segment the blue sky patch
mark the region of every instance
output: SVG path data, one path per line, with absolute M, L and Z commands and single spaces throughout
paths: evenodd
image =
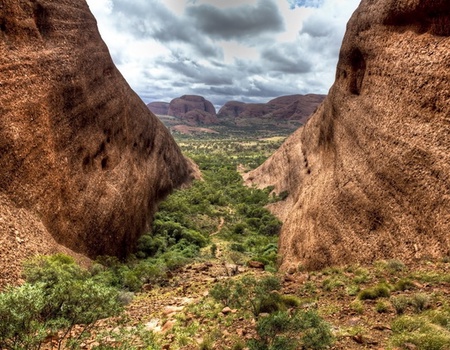
M 324 0 L 288 0 L 291 6 L 291 9 L 294 9 L 296 7 L 312 7 L 319 8 L 324 2 Z

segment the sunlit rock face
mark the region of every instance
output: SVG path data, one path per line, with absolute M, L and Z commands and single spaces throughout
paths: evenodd
M 280 250 L 283 268 L 300 265 L 312 269 L 334 264 L 358 262 L 368 263 L 377 259 L 396 258 L 404 260 L 448 255 L 450 247 L 450 2 L 443 0 L 363 0 L 349 22 L 340 53 L 335 82 L 325 101 L 305 126 L 290 137 L 277 153 L 258 169 L 247 175 L 247 183 L 264 187 L 272 184 L 278 192 L 289 191 L 287 200 L 276 207 L 277 213 L 285 219 L 280 242 Z
M 2 249 L 0 256 L 0 270 L 4 271 L 10 262 L 11 255 L 29 250 L 35 253 L 49 250 L 47 246 L 59 244 L 91 257 L 101 254 L 124 256 L 132 251 L 137 239 L 148 227 L 157 202 L 175 187 L 188 180 L 190 176 L 190 167 L 164 126 L 160 123 L 131 89 L 115 67 L 97 29 L 96 22 L 84 0 L 0 0 L 0 218 Z

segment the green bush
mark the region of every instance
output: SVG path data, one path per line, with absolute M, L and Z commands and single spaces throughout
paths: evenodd
M 387 313 L 389 310 L 389 308 L 387 304 L 379 300 L 375 306 L 375 310 L 379 313 Z
M 297 312 L 293 314 L 283 311 L 279 311 L 259 319 L 256 327 L 258 338 L 248 341 L 248 347 L 252 350 L 258 350 L 262 349 L 273 350 L 277 350 L 296 349 L 300 346 L 307 349 L 323 349 L 329 347 L 333 342 L 333 338 L 330 327 L 327 323 L 322 320 L 315 311 Z
M 239 280 L 226 280 L 217 284 L 211 289 L 209 293 L 211 297 L 227 306 L 243 309 L 250 311 L 256 316 L 263 312 L 273 312 L 285 307 L 280 296 L 277 292 L 281 287 L 280 281 L 275 277 L 271 276 L 258 280 L 253 277 L 246 276 Z
M 415 293 L 411 298 L 411 304 L 413 307 L 415 312 L 418 313 L 422 312 L 431 307 L 431 299 L 429 295 L 422 293 Z
M 399 260 L 393 259 L 392 259 L 388 261 L 387 260 L 386 267 L 390 272 L 400 272 L 406 269 L 406 267 L 404 263 Z
M 404 279 L 406 278 L 402 279 L 401 279 L 395 284 L 393 289 L 396 291 L 400 291 L 411 290 L 416 288 L 415 284 L 409 279 Z
M 37 347 L 44 339 L 47 333 L 45 325 L 41 315 L 45 306 L 45 298 L 41 285 L 35 285 L 27 284 L 16 288 L 9 287 L 0 296 L 0 349 L 24 349 Z
M 373 300 L 384 297 L 389 297 L 390 295 L 390 289 L 386 284 L 382 283 L 379 284 L 371 288 L 365 289 L 361 291 L 358 295 L 359 300 Z
M 119 301 L 119 291 L 94 279 L 88 271 L 82 269 L 69 257 L 59 254 L 54 256 L 39 256 L 27 263 L 24 269 L 26 282 L 22 287 L 9 288 L 0 295 L 0 348 L 17 349 L 31 349 L 38 348 L 47 335 L 62 331 L 58 341 L 60 346 L 64 339 L 71 336 L 70 332 L 75 325 L 83 325 L 79 337 L 90 329 L 97 320 L 118 314 L 123 309 Z M 78 338 L 70 340 L 75 344 Z
M 390 341 L 392 345 L 402 347 L 408 344 L 415 346 L 419 350 L 443 350 L 448 348 L 450 344 L 450 330 L 448 326 L 444 326 L 437 321 L 436 314 L 440 314 L 440 319 L 449 319 L 450 315 L 448 311 L 442 310 L 429 313 L 425 313 L 413 316 L 403 316 L 399 317 L 393 321 L 392 326 L 393 336 Z
M 403 314 L 405 312 L 409 305 L 409 300 L 407 297 L 403 296 L 400 296 L 396 297 L 392 297 L 391 296 L 390 301 L 396 312 L 399 315 Z

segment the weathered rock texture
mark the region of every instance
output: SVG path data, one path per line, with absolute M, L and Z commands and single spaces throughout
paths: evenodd
M 275 185 L 278 192 L 288 190 L 291 198 L 283 209 L 286 219 L 281 233 L 280 248 L 283 267 L 301 264 L 308 268 L 319 268 L 326 265 L 353 262 L 368 262 L 382 258 L 396 258 L 407 260 L 424 257 L 436 257 L 449 254 L 450 246 L 450 5 L 447 0 L 364 0 L 349 22 L 341 50 L 335 81 L 326 100 L 305 126 L 293 135 L 262 167 L 248 175 L 248 182 L 262 186 Z
M 182 118 L 187 124 L 192 126 L 204 124 L 213 124 L 218 123 L 218 121 L 215 108 L 212 103 L 201 96 L 191 95 L 186 95 L 176 98 L 171 101 L 169 106 L 168 115 Z
M 152 111 L 154 114 L 161 115 L 168 115 L 169 107 L 170 104 L 166 102 L 152 102 L 148 104 L 147 105 L 147 106 L 151 112 Z
M 303 123 L 307 121 L 307 118 L 311 115 L 324 99 L 324 95 L 309 94 L 307 95 L 291 95 L 278 97 L 266 103 L 246 103 L 235 101 L 229 101 L 219 110 L 218 115 L 219 118 L 225 118 L 229 117 L 238 118 L 263 118 L 261 117 L 283 120 L 296 120 Z
M 129 87 L 115 67 L 97 29 L 96 22 L 84 0 L 0 0 L 0 184 L 0 283 L 8 279 L 5 273 L 20 263 L 15 258 L 29 254 L 58 250 L 58 243 L 91 257 L 101 254 L 124 256 L 132 250 L 139 235 L 148 228 L 151 216 L 159 199 L 190 177 L 190 167 L 164 126 L 158 121 Z

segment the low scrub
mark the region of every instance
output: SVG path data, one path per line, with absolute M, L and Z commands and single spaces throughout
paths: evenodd
M 448 310 L 435 311 L 426 312 L 419 315 L 409 316 L 402 316 L 393 321 L 392 327 L 393 335 L 391 339 L 391 345 L 403 347 L 408 346 L 420 350 L 439 350 L 448 349 L 450 346 L 450 314 Z
M 99 319 L 119 314 L 122 309 L 119 290 L 99 282 L 87 271 L 82 269 L 69 257 L 62 255 L 53 256 L 38 256 L 25 266 L 26 283 L 19 287 L 10 287 L 0 294 L 0 349 L 39 349 L 48 335 L 58 334 L 58 348 L 69 348 L 76 347 L 78 343 Z M 71 332 L 76 324 L 82 328 L 74 338 Z
M 292 350 L 300 348 L 311 349 L 321 349 L 328 348 L 333 342 L 333 338 L 330 327 L 327 323 L 322 320 L 314 310 L 296 312 L 292 314 L 285 311 L 278 311 L 258 320 L 256 327 L 258 338 L 252 339 L 247 343 L 250 350 Z
M 359 300 L 374 300 L 376 299 L 385 297 L 386 298 L 390 296 L 390 290 L 389 286 L 383 283 L 381 283 L 373 287 L 362 290 L 358 295 Z

